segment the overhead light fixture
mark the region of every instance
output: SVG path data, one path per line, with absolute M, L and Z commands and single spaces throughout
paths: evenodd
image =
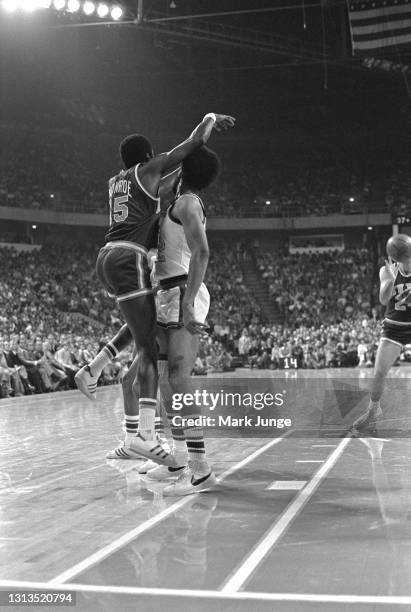
M 118 20 L 122 18 L 123 12 L 122 8 L 118 6 L 114 6 L 111 11 L 111 13 L 110 13 L 113 20 Z
M 80 4 L 79 0 L 68 0 L 67 5 L 67 11 L 72 13 L 77 12 L 80 8 Z
M 107 16 L 109 12 L 109 7 L 105 4 L 99 4 L 97 8 L 97 13 L 100 18 L 103 18 Z
M 83 12 L 87 15 L 91 15 L 95 10 L 95 4 L 92 2 L 88 0 L 84 3 L 83 8 Z

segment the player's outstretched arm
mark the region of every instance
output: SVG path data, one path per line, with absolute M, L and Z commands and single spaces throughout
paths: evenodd
M 379 298 L 382 305 L 387 305 L 392 295 L 393 290 L 398 267 L 398 264 L 394 263 L 391 259 L 385 261 L 385 265 L 380 269 L 379 277 L 380 275 L 380 287 Z
M 235 126 L 235 119 L 228 115 L 209 113 L 203 118 L 202 122 L 198 125 L 187 139 L 168 152 L 157 155 L 151 159 L 139 168 L 139 179 L 150 194 L 156 196 L 157 194 L 162 174 L 168 170 L 177 166 L 193 151 L 207 142 L 214 127 L 218 131 L 229 129 L 227 128 Z
M 199 201 L 191 196 L 184 195 L 179 198 L 178 202 L 173 211 L 174 214 L 182 223 L 186 239 L 191 252 L 191 256 L 188 274 L 187 285 L 182 304 L 184 325 L 190 333 L 195 334 L 202 331 L 207 326 L 195 320 L 194 309 L 194 301 L 197 294 L 203 281 L 207 267 L 209 258 L 209 248 L 203 220 L 204 213 Z

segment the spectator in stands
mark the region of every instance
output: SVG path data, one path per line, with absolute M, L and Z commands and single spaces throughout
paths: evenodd
M 61 340 L 60 345 L 58 349 L 55 353 L 54 358 L 57 363 L 59 368 L 64 371 L 67 377 L 67 381 L 70 388 L 76 388 L 74 377 L 79 369 L 79 365 L 74 362 L 74 356 L 71 350 L 69 344 L 63 335 Z
M 4 351 L 4 342 L 0 337 L 0 398 L 8 397 L 13 393 L 13 389 L 11 386 L 11 376 L 14 370 L 8 366 L 5 352 Z

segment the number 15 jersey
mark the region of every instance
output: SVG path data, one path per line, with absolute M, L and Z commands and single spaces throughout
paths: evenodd
M 141 183 L 138 174 L 138 169 L 141 163 L 127 170 L 123 170 L 109 180 L 110 226 L 105 237 L 106 242 L 121 241 L 127 241 L 141 246 L 148 250 L 157 246 L 160 205 L 160 199 L 151 196 Z

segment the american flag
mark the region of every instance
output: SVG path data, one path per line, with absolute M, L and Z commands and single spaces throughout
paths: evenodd
M 348 6 L 353 50 L 354 54 L 369 56 L 388 56 L 400 52 L 411 50 L 411 0 L 348 0 Z

